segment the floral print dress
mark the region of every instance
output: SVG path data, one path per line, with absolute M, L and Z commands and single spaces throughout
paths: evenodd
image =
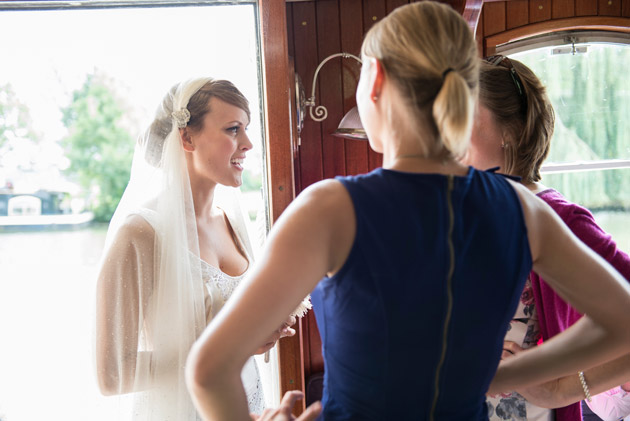
M 516 392 L 512 392 L 495 396 L 487 399 L 489 421 L 496 421 L 506 420 L 513 421 L 553 421 L 553 411 L 530 404 L 525 398 Z M 508 329 L 505 340 L 514 342 L 525 349 L 536 346 L 541 337 L 531 282 L 528 277 L 515 314 Z

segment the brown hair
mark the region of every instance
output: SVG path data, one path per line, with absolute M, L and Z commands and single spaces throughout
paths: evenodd
M 427 1 L 423 1 L 399 7 L 381 21 L 374 25 L 366 35 L 362 48 L 362 55 L 377 58 L 382 64 L 386 74 L 397 86 L 407 105 L 407 116 L 391 112 L 389 117 L 392 128 L 401 127 L 396 120 L 404 118 L 416 124 L 415 131 L 431 133 L 437 141 L 425 150 L 426 156 L 461 156 L 468 146 L 478 82 L 478 52 L 472 33 L 464 19 L 448 5 Z
M 246 112 L 248 120 L 251 118 L 248 101 L 242 93 L 230 81 L 224 80 L 211 80 L 199 89 L 190 99 L 187 106 L 191 116 L 187 126 L 196 131 L 203 129 L 203 122 L 205 114 L 211 112 L 210 105 L 210 99 L 214 97 L 239 108 Z
M 555 116 L 552 106 L 547 96 L 545 88 L 535 74 L 525 64 L 513 59 L 509 59 L 517 74 L 522 86 L 523 94 L 519 95 L 518 88 L 515 81 L 510 74 L 510 69 L 506 67 L 483 62 L 480 71 L 480 87 L 479 102 L 491 112 L 502 131 L 506 134 L 504 151 L 505 159 L 505 167 L 501 170 L 508 174 L 520 176 L 525 183 L 531 183 L 541 180 L 540 168 L 549 153 L 550 141 L 553 133 Z
M 229 81 L 208 79 L 208 81 L 191 96 L 186 107 L 190 113 L 190 119 L 187 125 L 191 130 L 196 131 L 202 130 L 205 115 L 210 112 L 210 100 L 213 96 L 246 112 L 249 121 L 250 117 L 249 102 L 242 93 Z M 173 129 L 173 121 L 172 114 L 174 105 L 179 89 L 185 88 L 190 85 L 175 84 L 166 94 L 156 112 L 155 118 L 144 135 L 139 141 L 145 143 L 146 150 L 145 157 L 148 163 L 160 167 L 165 139 Z

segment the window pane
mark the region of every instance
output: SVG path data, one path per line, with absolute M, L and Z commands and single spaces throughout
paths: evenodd
M 630 47 L 610 44 L 589 44 L 586 53 L 574 54 L 552 54 L 552 47 L 512 55 L 532 69 L 545 85 L 556 114 L 556 127 L 548 163 L 610 159 L 630 159 L 630 113 L 630 79 L 627 75 L 630 64 Z
M 26 218 L 77 218 L 100 204 L 114 208 L 118 200 L 109 204 L 103 195 L 111 185 L 126 185 L 134 141 L 150 120 L 163 96 L 174 83 L 195 76 L 210 76 L 232 80 L 250 101 L 252 120 L 247 132 L 254 146 L 245 162 L 244 193 L 250 216 L 264 212 L 261 191 L 263 141 L 260 116 L 258 43 L 255 6 L 249 4 L 225 6 L 23 11 L 0 11 L 0 39 L 4 40 L 0 70 L 0 333 L 0 420 L 20 421 L 43 420 L 116 420 L 107 399 L 100 396 L 95 383 L 91 343 L 96 274 L 103 247 L 106 223 L 71 230 L 7 229 L 9 214 Z M 93 163 L 103 162 L 92 180 L 83 180 L 78 171 L 71 171 L 74 158 L 66 140 L 82 128 L 81 124 L 90 124 L 83 147 Z M 81 102 L 87 117 L 79 121 L 74 113 Z M 269 375 L 261 363 L 261 376 Z
M 545 164 L 576 164 L 582 162 L 630 159 L 630 79 L 626 76 L 630 65 L 630 45 L 594 43 L 586 46 L 586 53 L 571 54 L 571 46 L 559 49 L 569 53 L 553 54 L 554 47 L 547 47 L 510 55 L 524 63 L 532 69 L 545 85 L 556 114 L 555 129 L 549 156 Z M 630 252 L 630 188 L 630 168 L 552 173 L 544 173 L 544 165 L 542 183 L 559 191 L 569 200 L 588 208 L 605 231 L 609 232 L 622 250 Z

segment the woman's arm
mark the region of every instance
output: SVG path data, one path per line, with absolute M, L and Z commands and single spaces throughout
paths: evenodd
M 540 383 L 584 370 L 619 356 L 630 350 L 630 331 L 626 328 L 630 323 L 630 313 L 622 310 L 630 307 L 630 287 L 618 272 L 574 236 L 552 209 L 521 186 L 513 183 L 515 189 L 520 197 L 527 227 L 534 268 L 561 297 L 586 316 L 564 332 L 534 349 L 525 351 L 514 357 L 502 361 L 488 393 L 494 394 Z M 600 280 L 596 284 L 593 279 Z
M 583 400 L 585 397 L 584 391 L 578 376 L 576 373 L 543 384 L 517 390 L 522 395 L 530 402 L 538 406 L 549 408 L 556 408 L 565 406 Z M 599 366 L 584 371 L 584 376 L 592 397 L 620 385 L 630 380 L 630 354 L 624 356 Z
M 563 210 L 563 208 L 557 208 L 557 203 L 552 203 L 552 208 L 557 211 L 566 224 L 577 237 L 614 267 L 626 280 L 630 282 L 630 256 L 626 253 L 618 248 L 611 235 L 605 232 L 596 222 L 590 211 L 578 205 L 572 204 Z
M 347 258 L 355 236 L 355 219 L 353 205 L 347 192 L 340 182 L 328 180 L 311 186 L 296 198 L 286 210 L 272 229 L 262 257 L 255 265 L 251 273 L 237 289 L 226 305 L 201 336 L 190 353 L 186 371 L 188 386 L 197 407 L 204 419 L 221 420 L 249 420 L 245 395 L 240 380 L 240 371 L 246 360 L 269 333 L 276 329 L 326 274 L 338 270 Z
M 138 342 L 141 310 L 144 310 L 150 293 L 154 267 L 154 230 L 144 218 L 135 215 L 130 217 L 118 231 L 104 259 L 98 276 L 96 294 L 96 365 L 99 388 L 104 395 L 112 395 L 132 392 L 140 387 L 135 383 L 135 375 L 138 370 L 150 370 L 150 356 L 146 353 L 138 353 Z

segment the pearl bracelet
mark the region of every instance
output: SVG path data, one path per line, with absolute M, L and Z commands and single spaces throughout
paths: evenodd
M 578 373 L 579 379 L 583 389 L 585 397 L 588 402 L 591 402 L 591 397 L 590 392 L 584 377 L 584 373 L 581 371 L 579 372 Z

